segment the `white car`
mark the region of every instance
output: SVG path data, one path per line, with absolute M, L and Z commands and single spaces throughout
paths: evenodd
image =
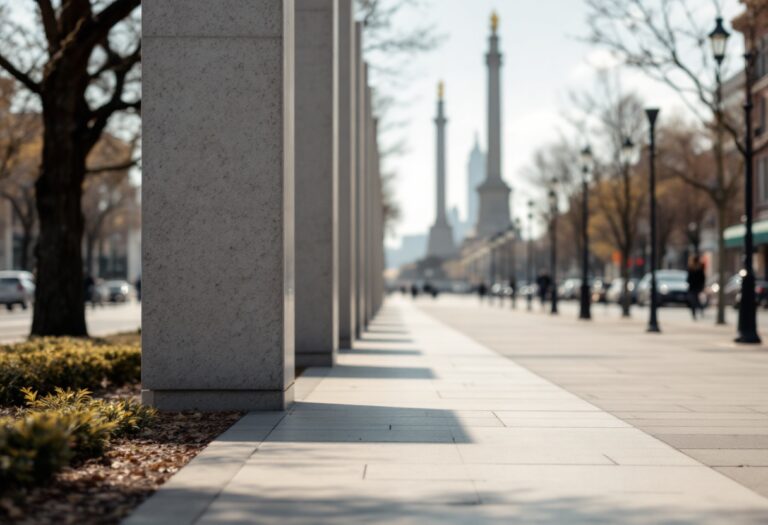
M 22 271 L 0 271 L 0 304 L 4 304 L 8 310 L 12 310 L 15 305 L 19 305 L 24 309 L 28 308 L 28 304 L 33 303 L 35 290 L 34 277 L 30 272 Z

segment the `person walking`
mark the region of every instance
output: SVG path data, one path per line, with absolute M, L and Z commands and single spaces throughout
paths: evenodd
M 550 291 L 550 287 L 552 286 L 552 280 L 550 276 L 543 270 L 539 275 L 536 281 L 541 305 L 541 308 L 544 309 L 545 304 Z
M 484 281 L 483 283 L 482 281 L 478 286 L 477 291 L 481 304 L 483 302 L 488 291 L 488 288 Z
M 705 286 L 705 275 L 704 266 L 699 255 L 694 255 L 689 258 L 687 281 L 688 285 L 688 297 L 689 305 L 693 319 L 697 320 L 697 312 L 703 317 L 703 307 L 700 300 L 700 296 Z
M 516 277 L 512 276 L 509 281 L 511 304 L 512 309 L 516 309 L 517 287 L 517 282 Z

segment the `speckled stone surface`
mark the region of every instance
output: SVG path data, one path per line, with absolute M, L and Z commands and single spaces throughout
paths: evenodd
M 365 316 L 366 288 L 366 239 L 366 193 L 367 189 L 365 175 L 366 171 L 367 153 L 365 136 L 366 120 L 365 96 L 367 83 L 367 66 L 363 59 L 362 26 L 358 21 L 356 28 L 358 51 L 356 92 L 358 133 L 356 133 L 357 169 L 356 177 L 357 189 L 356 202 L 357 252 L 356 327 L 357 337 L 360 337 L 367 323 Z
M 338 122 L 336 114 L 338 92 L 335 71 L 334 7 L 338 0 L 298 1 L 296 9 L 296 366 L 330 366 L 334 363 L 338 347 L 338 236 L 336 232 L 338 221 L 338 175 L 336 147 Z
M 161 408 L 184 409 L 283 408 L 290 400 L 294 374 L 293 145 L 293 0 L 154 0 L 144 5 L 143 72 L 143 349 L 142 378 L 145 400 Z
M 356 240 L 355 192 L 356 154 L 354 146 L 354 138 L 357 131 L 356 118 L 356 44 L 356 34 L 352 9 L 352 0 L 339 0 L 338 33 L 339 125 L 338 129 L 339 175 L 339 264 L 339 345 L 343 348 L 351 348 L 355 335 L 356 317 L 354 311 L 355 306 L 356 270 L 355 260 Z

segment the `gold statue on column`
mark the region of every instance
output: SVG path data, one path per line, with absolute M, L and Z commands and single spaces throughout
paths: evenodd
M 444 99 L 445 89 L 445 85 L 443 81 L 440 81 L 438 85 L 438 96 L 439 100 L 443 100 Z
M 491 16 L 491 28 L 494 34 L 496 33 L 498 28 L 499 22 L 499 17 L 496 11 L 493 11 L 492 15 Z

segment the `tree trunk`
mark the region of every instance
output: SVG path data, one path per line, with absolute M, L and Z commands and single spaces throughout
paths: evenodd
M 30 260 L 30 249 L 32 242 L 32 227 L 28 225 L 23 224 L 23 231 L 21 241 L 20 265 L 22 270 L 32 271 Z
M 95 277 L 94 272 L 93 261 L 93 257 L 95 245 L 95 239 L 93 234 L 87 233 L 85 234 L 86 252 L 86 258 L 85 262 L 86 274 L 88 276 Z
M 726 221 L 727 205 L 723 202 L 717 202 L 717 214 L 718 218 L 717 222 L 718 268 L 718 293 L 716 323 L 718 325 L 726 325 L 725 314 L 726 307 L 725 302 L 726 271 L 726 250 L 724 237 L 724 233 Z
M 86 141 L 87 130 L 80 127 L 86 122 L 87 108 L 83 95 L 86 85 L 82 75 L 62 67 L 46 79 L 43 97 L 44 134 L 41 172 L 36 184 L 37 210 L 40 223 L 40 234 L 37 249 L 38 278 L 35 295 L 35 305 L 31 334 L 35 336 L 87 336 L 85 317 L 81 243 L 84 229 L 84 221 L 81 209 L 82 185 L 85 173 L 85 161 L 88 149 Z

